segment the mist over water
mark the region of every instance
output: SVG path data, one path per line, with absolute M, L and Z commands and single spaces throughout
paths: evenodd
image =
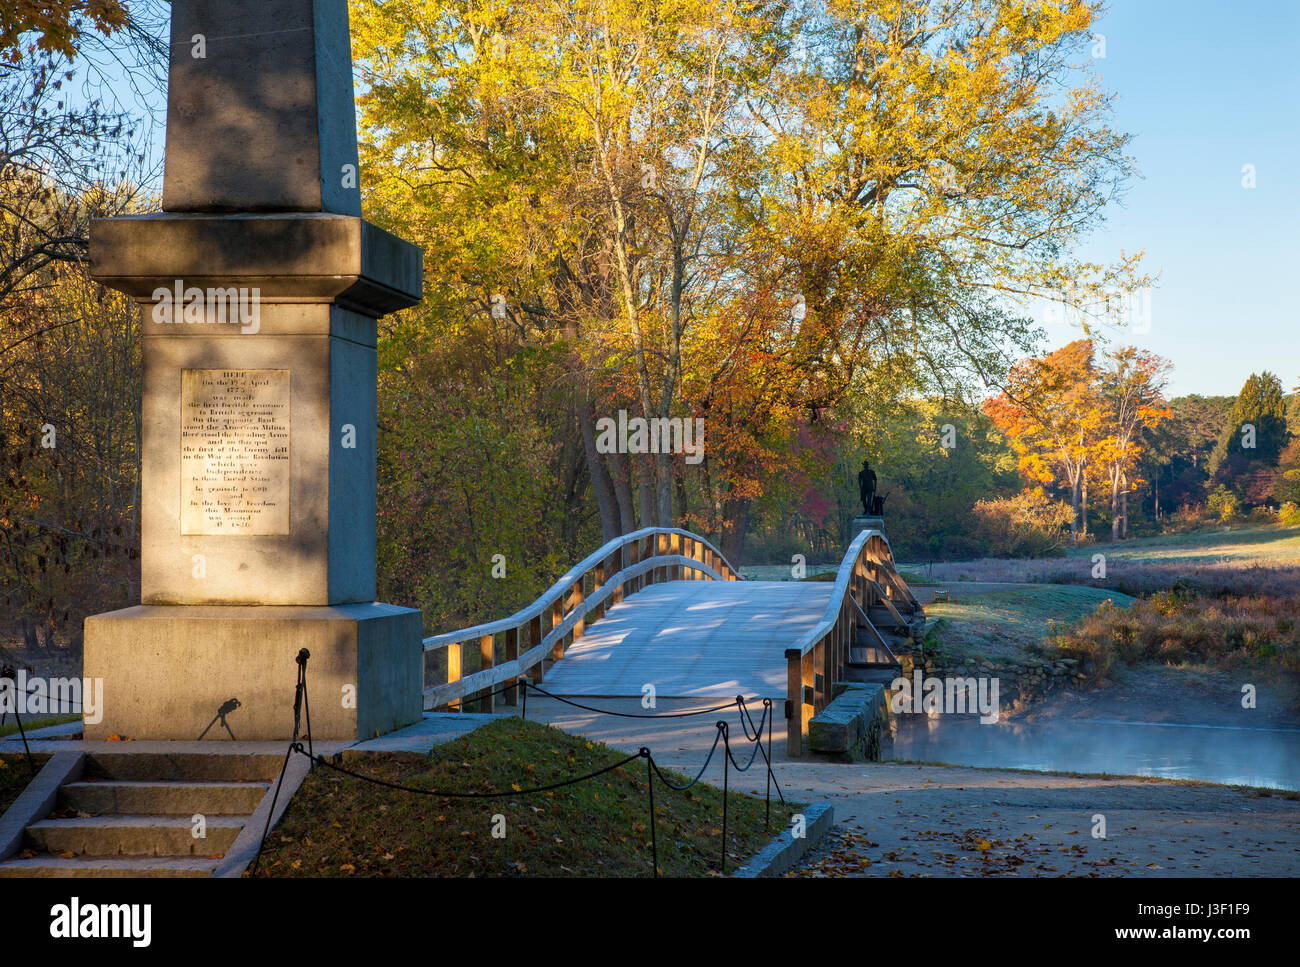
M 1075 720 L 1069 722 L 980 724 L 966 715 L 898 715 L 895 738 L 881 750 L 884 759 L 943 762 L 978 767 L 1121 774 L 1300 790 L 1300 730 L 1247 729 L 1234 727 Z

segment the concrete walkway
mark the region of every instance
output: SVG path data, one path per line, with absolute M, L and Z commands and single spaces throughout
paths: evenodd
M 223 741 L 219 739 L 200 741 L 131 740 L 118 742 L 92 741 L 66 737 L 80 733 L 80 723 L 64 723 L 28 733 L 28 742 L 34 754 L 51 754 L 59 752 L 128 752 L 177 754 L 248 755 L 282 754 L 287 750 L 288 740 L 280 741 Z M 347 749 L 362 752 L 417 752 L 426 755 L 432 747 L 465 735 L 498 716 L 480 714 L 426 713 L 420 722 L 380 737 L 364 741 L 346 740 L 317 740 L 313 742 L 313 752 L 329 756 Z M 23 754 L 22 738 L 15 734 L 0 738 L 0 753 L 8 755 Z

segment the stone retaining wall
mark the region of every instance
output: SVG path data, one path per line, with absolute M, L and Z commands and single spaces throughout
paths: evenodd
M 918 664 L 926 677 L 953 678 L 998 678 L 999 711 L 1010 713 L 1018 712 L 1049 694 L 1060 689 L 1077 686 L 1087 679 L 1079 660 L 1068 658 L 1057 659 L 1026 657 L 1011 659 L 978 659 L 967 656 L 951 656 L 934 652 L 895 650 L 903 666 L 903 674 L 910 678 Z

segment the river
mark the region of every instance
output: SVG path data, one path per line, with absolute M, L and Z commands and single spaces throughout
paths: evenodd
M 1107 720 L 1077 720 L 1030 723 L 1002 722 L 986 725 L 965 716 L 903 715 L 897 716 L 898 728 L 892 742 L 886 740 L 881 756 L 886 759 L 935 762 L 982 767 L 1134 775 L 1300 790 L 1300 729 L 1269 729 L 1187 724 L 1161 724 Z

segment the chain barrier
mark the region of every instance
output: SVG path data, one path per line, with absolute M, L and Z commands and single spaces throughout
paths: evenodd
M 746 740 L 755 745 L 748 762 L 742 769 L 732 754 L 728 723 L 721 719 L 715 723 L 715 737 L 707 757 L 695 777 L 685 784 L 676 784 L 667 779 L 647 746 L 597 771 L 541 786 L 506 791 L 470 792 L 419 788 L 359 773 L 313 752 L 306 675 L 309 652 L 304 647 L 297 656 L 298 678 L 295 689 L 293 733 L 287 749 L 256 855 L 250 866 L 250 874 L 256 871 L 274 815 L 289 761 L 296 754 L 306 757 L 313 768 L 318 765 L 360 781 L 401 792 L 450 799 L 486 800 L 545 793 L 592 780 L 621 768 L 638 759 L 646 759 L 653 874 L 657 879 L 659 872 L 654 794 L 655 777 L 672 791 L 685 791 L 700 782 L 721 744 L 723 748 L 722 837 L 721 871 L 725 874 L 727 854 L 729 771 L 732 764 L 741 773 L 751 768 L 760 752 L 764 754 L 768 776 L 766 824 L 770 830 L 771 787 L 773 780 L 770 757 L 772 701 L 764 698 L 764 712 L 755 725 L 742 696 L 717 708 L 685 713 L 644 716 L 590 708 L 550 694 L 533 683 L 532 687 L 548 697 L 591 711 L 634 718 L 678 718 L 720 711 L 736 706 L 740 711 L 742 727 Z M 768 725 L 768 750 L 763 748 L 763 725 Z M 517 684 L 524 687 L 525 716 L 528 681 L 520 678 Z M 304 717 L 306 746 L 299 739 Z
M 298 740 L 301 723 L 301 715 L 307 701 L 306 692 L 306 666 L 311 653 L 304 647 L 295 658 L 298 668 L 297 682 L 295 687 L 293 732 L 284 759 L 258 848 L 249 869 L 250 876 L 257 870 L 266 839 L 275 815 L 275 810 L 290 759 L 296 748 L 302 748 Z M 307 722 L 307 736 L 310 749 L 311 739 L 309 709 L 308 707 Z
M 0 682 L 7 681 L 12 681 L 13 685 L 14 705 L 14 716 L 23 744 L 26 759 L 31 777 L 35 778 L 37 772 L 19 709 L 18 693 L 17 672 L 13 666 L 7 665 L 0 669 Z M 0 725 L 3 725 L 8 713 L 0 714 Z
M 662 719 L 683 718 L 716 713 L 743 704 L 743 697 L 739 696 L 726 704 L 710 708 L 678 713 L 660 713 L 648 714 L 630 713 L 598 708 L 578 703 L 554 694 L 547 691 L 535 683 L 526 685 L 546 697 L 577 708 L 601 714 L 606 714 L 618 717 L 640 719 Z M 521 685 L 526 682 L 521 678 Z

